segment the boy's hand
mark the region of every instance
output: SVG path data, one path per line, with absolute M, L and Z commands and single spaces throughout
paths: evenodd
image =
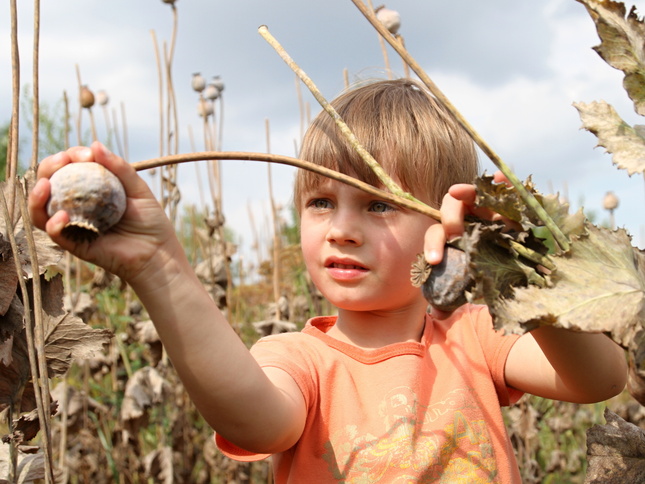
M 37 182 L 30 193 L 28 203 L 31 218 L 35 226 L 46 231 L 53 241 L 69 252 L 82 259 L 100 266 L 127 281 L 136 276 L 142 276 L 156 254 L 169 252 L 163 247 L 174 247 L 172 241 L 175 237 L 174 231 L 163 210 L 145 182 L 127 162 L 110 152 L 100 142 L 95 142 L 89 147 L 75 147 L 46 158 L 39 164 Z M 73 162 L 96 162 L 102 164 L 119 178 L 126 192 L 127 204 L 126 210 L 120 222 L 106 233 L 91 243 L 79 243 L 70 241 L 61 235 L 62 229 L 69 220 L 68 214 L 61 210 L 49 218 L 46 208 L 50 193 L 50 184 L 49 179 L 53 173 L 65 165 Z
M 464 230 L 465 215 L 472 215 L 478 218 L 489 220 L 497 220 L 502 219 L 500 215 L 488 209 L 475 207 L 476 192 L 474 184 L 456 184 L 451 187 L 448 193 L 444 196 L 440 210 L 441 214 L 441 224 L 432 224 L 425 234 L 424 253 L 427 261 L 432 265 L 440 263 L 443 257 L 445 243 L 462 235 Z M 507 178 L 498 170 L 494 175 L 494 181 L 498 183 L 508 183 Z

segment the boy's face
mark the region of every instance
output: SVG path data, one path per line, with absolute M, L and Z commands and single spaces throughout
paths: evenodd
M 411 265 L 423 248 L 423 238 L 426 230 L 434 221 L 424 215 L 404 209 L 357 189 L 336 181 L 328 180 L 312 192 L 305 194 L 301 211 L 301 241 L 305 263 L 315 285 L 330 302 L 341 309 L 356 311 L 386 311 L 402 309 L 423 302 L 421 290 L 410 283 L 410 271 Z

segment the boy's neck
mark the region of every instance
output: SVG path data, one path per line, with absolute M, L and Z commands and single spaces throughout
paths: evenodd
M 351 311 L 339 309 L 337 323 L 326 333 L 331 337 L 364 349 L 374 349 L 401 342 L 420 342 L 423 334 L 425 323 L 426 304 L 421 304 L 416 307 L 394 312 L 381 312 Z

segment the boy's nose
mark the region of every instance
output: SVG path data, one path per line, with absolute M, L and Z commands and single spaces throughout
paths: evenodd
M 363 232 L 356 217 L 353 217 L 345 213 L 337 213 L 333 218 L 330 223 L 329 229 L 327 233 L 327 241 L 341 245 L 345 245 L 349 244 L 358 246 L 363 244 Z

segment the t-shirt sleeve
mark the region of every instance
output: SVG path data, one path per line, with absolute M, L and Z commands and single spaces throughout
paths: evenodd
M 251 348 L 251 353 L 262 368 L 273 367 L 278 368 L 288 373 L 298 385 L 308 406 L 314 393 L 311 376 L 311 369 L 312 363 L 310 359 L 311 354 L 305 350 L 307 344 L 299 344 L 293 339 L 311 338 L 303 334 L 295 332 L 269 336 L 261 339 Z M 215 441 L 218 448 L 225 456 L 241 462 L 250 462 L 263 460 L 272 454 L 259 454 L 247 451 L 237 446 L 220 435 L 215 434 Z
M 505 334 L 501 331 L 495 330 L 493 324 L 492 318 L 486 306 L 476 306 L 471 309 L 471 315 L 489 367 L 501 406 L 506 406 L 514 404 L 522 397 L 524 393 L 507 385 L 505 378 L 505 367 L 508 355 L 511 348 L 520 336 L 512 334 Z

